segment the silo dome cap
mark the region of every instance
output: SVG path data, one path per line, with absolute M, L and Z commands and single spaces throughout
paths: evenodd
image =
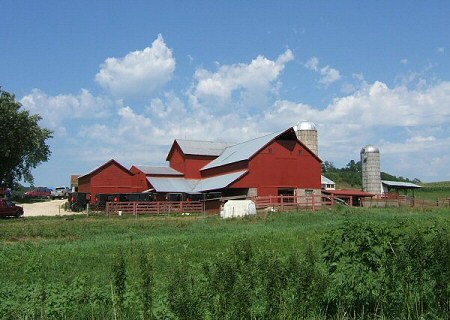
M 300 122 L 297 126 L 297 130 L 313 130 L 317 131 L 316 125 L 312 122 L 304 120 L 305 121 Z
M 380 153 L 379 149 L 376 147 L 372 145 L 369 145 L 365 146 L 365 147 L 361 149 L 361 154 L 368 153 Z

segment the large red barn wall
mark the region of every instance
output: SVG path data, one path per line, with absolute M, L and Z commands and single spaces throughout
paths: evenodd
M 184 173 L 185 171 L 185 164 L 184 157 L 177 143 L 174 148 L 174 150 L 169 160 L 169 163 L 170 167 L 180 172 Z
M 247 168 L 249 172 L 236 182 L 229 186 L 229 188 L 258 188 L 258 196 L 278 195 L 278 188 L 321 189 L 321 161 L 297 141 L 291 140 L 275 140 L 255 156 L 249 162 L 245 161 L 209 170 L 205 170 L 205 175 L 215 174 L 222 174 Z
M 176 145 L 169 161 L 171 167 L 174 169 L 183 173 L 185 178 L 190 179 L 201 179 L 200 169 L 216 158 L 218 157 L 214 156 L 187 155 L 183 153 L 178 145 Z
M 144 173 L 133 174 L 130 172 L 125 171 L 121 168 L 114 164 L 111 164 L 106 167 L 93 174 L 89 177 L 83 178 L 79 180 L 79 192 L 87 192 L 93 195 L 101 193 L 109 194 L 118 193 L 126 193 L 141 192 L 148 189 L 148 183 Z

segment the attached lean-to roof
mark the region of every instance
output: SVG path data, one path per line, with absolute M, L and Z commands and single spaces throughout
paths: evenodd
M 273 140 L 279 136 L 291 130 L 294 135 L 296 135 L 292 128 L 288 128 L 290 129 L 270 134 L 241 143 L 231 146 L 225 149 L 223 153 L 217 158 L 202 168 L 201 170 L 209 169 L 241 161 L 248 160 L 255 154 Z
M 416 189 L 421 188 L 423 187 L 410 182 L 406 182 L 390 181 L 382 180 L 382 184 L 386 185 L 389 187 L 408 189 Z
M 155 177 L 148 177 L 147 179 L 149 182 L 157 192 L 172 192 L 187 193 L 191 193 L 198 181 L 194 179 L 187 179 L 180 177 L 181 178 Z
M 141 170 L 144 174 L 149 175 L 168 175 L 181 176 L 184 174 L 170 167 L 154 166 L 134 166 L 138 169 Z
M 321 183 L 324 184 L 335 184 L 335 182 L 326 177 L 322 175 L 321 178 Z
M 375 196 L 375 194 L 359 190 L 322 190 L 322 193 L 331 194 L 335 195 L 336 196 L 350 196 L 367 197 L 371 197 Z
M 195 193 L 225 188 L 245 174 L 247 170 L 236 172 L 200 180 L 194 179 L 187 179 L 180 177 L 148 177 L 147 179 L 149 182 L 157 192 L 186 193 Z
M 244 170 L 227 174 L 203 179 L 198 182 L 193 191 L 198 192 L 216 190 L 228 187 L 232 183 L 244 175 L 248 170 Z

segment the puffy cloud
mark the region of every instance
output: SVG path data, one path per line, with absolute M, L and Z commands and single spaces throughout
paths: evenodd
M 33 89 L 30 94 L 23 97 L 20 101 L 24 108 L 30 110 L 30 112 L 39 114 L 42 118 L 43 125 L 51 129 L 56 130 L 56 135 L 64 136 L 67 131 L 64 122 L 75 119 L 98 118 L 107 117 L 110 113 L 113 103 L 109 98 L 101 96 L 93 96 L 87 89 L 82 89 L 78 95 L 66 94 L 62 94 L 55 96 L 50 96 L 41 90 L 37 89 Z
M 256 106 L 265 105 L 267 96 L 275 90 L 277 86 L 275 83 L 284 69 L 285 65 L 290 61 L 294 59 L 294 54 L 288 49 L 274 61 L 268 59 L 260 55 L 248 64 L 242 63 L 237 64 L 220 66 L 216 72 L 211 72 L 205 69 L 198 69 L 195 74 L 194 78 L 196 82 L 191 91 L 191 97 L 195 104 L 208 106 L 222 107 L 226 111 L 230 103 L 234 103 L 234 105 L 244 109 L 248 109 Z
M 319 83 L 327 87 L 328 86 L 337 81 L 341 79 L 341 77 L 340 72 L 336 69 L 332 68 L 328 65 L 324 67 L 320 68 L 319 65 L 319 59 L 316 57 L 312 57 L 305 63 L 305 67 L 309 69 L 319 73 L 321 76 L 320 80 L 319 78 Z
M 113 95 L 123 97 L 147 97 L 170 81 L 174 72 L 176 63 L 171 50 L 167 46 L 163 38 L 160 34 L 150 47 L 146 47 L 144 50 L 131 52 L 122 58 L 107 58 L 95 78 L 98 83 L 104 88 L 110 91 Z
M 326 86 L 328 86 L 337 81 L 341 79 L 341 77 L 340 72 L 336 69 L 327 66 L 320 69 L 320 73 L 322 76 L 318 83 L 320 83 Z
M 411 177 L 416 177 L 427 180 L 439 180 L 436 175 L 439 170 L 443 173 L 450 162 L 443 163 L 442 159 L 435 162 L 440 164 L 439 168 L 429 168 L 430 164 L 426 159 L 440 159 L 443 150 L 450 150 L 450 144 L 450 82 L 444 81 L 426 88 L 409 89 L 404 86 L 390 88 L 383 82 L 377 81 L 362 87 L 352 94 L 334 99 L 325 109 L 318 109 L 308 105 L 286 101 L 278 101 L 271 110 L 265 111 L 265 122 L 276 122 L 287 126 L 292 119 L 307 119 L 315 122 L 319 126 L 320 152 L 323 159 L 340 162 L 344 164 L 350 159 L 358 159 L 360 148 L 367 144 L 374 144 L 380 147 L 388 170 L 395 174 Z

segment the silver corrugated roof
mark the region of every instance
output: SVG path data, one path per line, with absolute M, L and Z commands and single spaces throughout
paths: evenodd
M 389 181 L 384 180 L 382 180 L 382 184 L 384 184 L 391 187 L 411 188 L 422 188 L 422 187 L 416 184 L 408 182 Z
M 203 179 L 198 182 L 193 191 L 195 192 L 199 192 L 213 190 L 221 189 L 226 187 L 242 176 L 247 172 L 247 170 L 243 170 L 243 171 L 236 172 L 219 176 Z
M 224 150 L 228 145 L 228 144 L 217 142 L 208 141 L 186 140 L 177 140 L 176 141 L 182 150 L 184 154 L 196 155 L 219 156 Z
M 335 184 L 335 182 L 328 178 L 322 175 L 321 178 L 321 183 L 324 184 L 324 183 L 329 184 Z
M 155 174 L 156 175 L 175 175 L 175 176 L 179 175 L 183 175 L 184 174 L 170 167 L 154 166 L 134 166 L 143 172 L 147 175 Z
M 198 181 L 194 179 L 186 179 L 181 177 L 179 178 L 157 177 L 148 177 L 147 179 L 149 182 L 157 192 L 178 192 L 191 193 Z
M 257 152 L 272 140 L 287 130 L 282 131 L 274 133 L 261 137 L 228 147 L 224 151 L 220 156 L 202 168 L 201 170 L 208 169 L 249 159 Z
M 194 193 L 212 190 L 222 189 L 228 186 L 233 182 L 244 175 L 248 171 L 246 170 L 241 171 L 200 180 L 194 179 L 177 178 L 159 177 L 149 177 L 147 178 L 149 182 L 157 192 L 173 192 Z

